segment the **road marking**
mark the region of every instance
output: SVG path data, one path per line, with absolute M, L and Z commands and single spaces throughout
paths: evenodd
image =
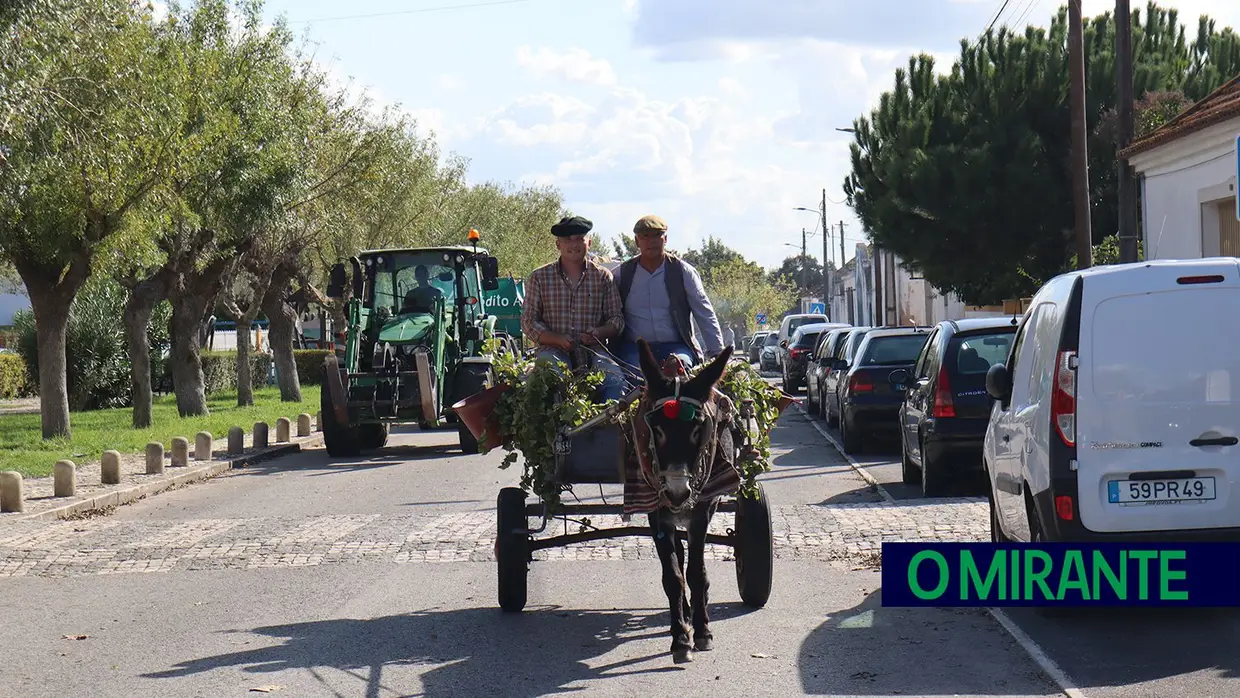
M 892 496 L 873 475 L 866 471 L 862 465 L 849 454 L 845 453 L 838 441 L 817 422 L 803 406 L 801 401 L 792 403 L 800 412 L 807 417 L 810 424 L 817 432 L 835 448 L 840 455 L 844 457 L 852 469 L 856 472 L 890 504 L 895 504 L 896 500 Z
M 1074 681 L 1047 655 L 1043 649 L 1000 608 L 989 607 L 988 612 L 1047 675 L 1067 698 L 1086 698 L 1085 694 L 1077 687 Z M 895 500 L 885 487 L 855 459 L 845 452 L 837 440 L 818 423 L 803 406 L 802 402 L 798 400 L 792 404 L 806 417 L 813 428 L 845 458 L 851 467 L 889 503 L 895 503 Z

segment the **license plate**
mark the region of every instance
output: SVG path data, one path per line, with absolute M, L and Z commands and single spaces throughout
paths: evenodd
M 1216 498 L 1215 478 L 1211 477 L 1165 480 L 1113 480 L 1108 483 L 1108 502 L 1119 505 L 1175 503 L 1208 501 Z

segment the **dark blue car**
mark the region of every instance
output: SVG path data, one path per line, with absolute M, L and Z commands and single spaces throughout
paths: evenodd
M 976 318 L 941 322 L 935 327 L 912 369 L 893 372 L 890 377 L 893 388 L 904 397 L 899 411 L 903 480 L 904 484 L 920 484 L 924 496 L 941 496 L 952 481 L 963 475 L 981 472 L 982 445 L 991 410 L 991 400 L 986 391 L 985 378 L 991 365 L 1006 362 L 1016 328 L 1011 318 Z

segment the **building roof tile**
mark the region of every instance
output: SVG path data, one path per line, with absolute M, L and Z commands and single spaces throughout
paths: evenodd
M 1135 140 L 1119 153 L 1120 157 L 1127 158 L 1173 141 L 1195 132 L 1240 116 L 1240 75 L 1237 75 L 1208 95 L 1195 103 L 1158 128 Z

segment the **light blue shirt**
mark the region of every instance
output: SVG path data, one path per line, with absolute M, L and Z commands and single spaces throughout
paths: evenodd
M 666 262 L 651 274 L 640 263 L 636 266 L 628 297 L 623 300 L 626 324 L 626 335 L 631 340 L 641 337 L 652 343 L 680 342 L 681 338 L 675 326 L 665 280 Z M 715 355 L 723 350 L 722 333 L 712 305 L 705 291 L 701 277 L 693 266 L 682 260 L 686 294 L 691 313 L 691 320 L 701 337 L 702 349 L 706 355 Z M 615 278 L 618 286 L 621 276 L 617 271 Z

